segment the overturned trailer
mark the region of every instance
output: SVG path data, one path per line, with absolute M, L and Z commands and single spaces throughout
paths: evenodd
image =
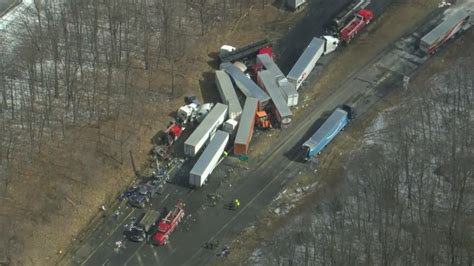
M 221 156 L 222 155 L 229 140 L 229 133 L 219 130 L 218 130 L 213 138 L 191 170 L 189 176 L 189 185 L 196 187 L 201 187 L 206 181 L 209 175 L 210 175 L 217 165 Z
M 217 103 L 211 111 L 207 115 L 204 119 L 184 143 L 184 154 L 188 156 L 194 157 L 206 143 L 210 139 L 211 139 L 219 126 L 224 122 L 227 117 L 227 112 L 228 108 L 225 104 Z
M 280 125 L 285 125 L 289 124 L 292 120 L 293 114 L 288 106 L 285 101 L 282 95 L 280 90 L 278 89 L 277 85 L 270 72 L 266 70 L 258 72 L 257 78 L 259 85 L 267 91 L 270 96 L 272 100 L 273 109 L 275 117 Z
M 253 133 L 255 122 L 255 116 L 258 109 L 258 100 L 251 97 L 247 97 L 244 106 L 239 125 L 236 136 L 234 142 L 234 154 L 239 155 L 244 155 L 248 153 L 248 149 Z
M 262 109 L 269 103 L 270 97 L 254 82 L 246 76 L 242 71 L 232 64 L 228 63 L 224 63 L 219 67 L 226 71 L 232 78 L 237 86 L 240 90 L 246 97 L 250 97 L 258 99 L 259 108 Z
M 221 70 L 215 71 L 216 77 L 215 81 L 220 95 L 223 103 L 228 105 L 228 118 L 238 121 L 242 112 L 242 108 L 240 103 L 238 97 L 231 80 L 227 73 Z
M 299 89 L 303 82 L 314 68 L 317 62 L 323 54 L 325 49 L 325 45 L 326 41 L 323 39 L 315 37 L 312 40 L 306 48 L 293 67 L 288 74 L 287 77 L 288 81 L 294 85 L 297 91 Z
M 257 64 L 260 64 L 273 75 L 275 79 L 282 78 L 280 77 L 285 77 L 283 73 L 280 69 L 276 64 L 272 58 L 267 54 L 258 54 L 256 60 Z
M 298 99 L 299 95 L 292 83 L 290 83 L 283 73 L 273 60 L 268 54 L 258 54 L 257 57 L 257 63 L 263 66 L 266 70 L 270 72 L 277 84 L 279 89 L 281 92 L 284 99 L 288 106 L 296 106 L 298 103 Z

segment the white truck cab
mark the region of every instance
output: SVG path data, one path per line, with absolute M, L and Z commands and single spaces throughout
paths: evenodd
M 235 48 L 237 47 L 235 47 L 228 45 L 224 45 L 220 47 L 220 55 L 227 54 L 225 53 L 231 52 L 237 49 Z
M 185 124 L 190 121 L 191 121 L 195 118 L 197 110 L 198 110 L 198 105 L 194 103 L 192 103 L 190 104 L 181 106 L 178 110 L 177 113 L 177 118 Z
M 341 41 L 337 38 L 333 36 L 327 35 L 320 37 L 325 40 L 325 45 L 323 55 L 329 54 L 330 53 L 336 50 L 340 42 Z
M 206 103 L 199 106 L 196 115 L 196 121 L 199 123 L 203 122 L 202 121 L 209 112 L 212 109 L 213 105 L 212 103 Z

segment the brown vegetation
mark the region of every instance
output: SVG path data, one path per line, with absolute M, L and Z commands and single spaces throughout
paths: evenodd
M 280 222 L 280 229 L 258 250 L 260 255 L 255 257 L 260 263 L 280 265 L 359 264 L 438 264 L 467 265 L 472 263 L 473 251 L 472 227 L 473 212 L 472 203 L 474 182 L 473 175 L 474 146 L 472 130 L 474 123 L 472 113 L 474 109 L 472 102 L 474 81 L 472 75 L 473 55 L 464 48 L 469 46 L 473 36 L 471 32 L 462 37 L 447 54 L 433 60 L 414 80 L 408 90 L 401 92 L 396 101 L 384 104 L 386 108 L 381 117 L 384 125 L 365 129 L 355 149 L 342 165 L 336 166 L 335 172 L 325 170 L 334 166 L 325 165 L 322 169 L 325 173 L 323 180 L 333 179 L 342 180 L 337 186 L 327 185 L 308 198 L 304 211 L 282 226 Z M 330 154 L 339 152 L 340 141 Z M 325 194 L 329 189 L 331 196 Z M 362 132 L 352 132 L 357 135 Z
M 79 233 L 98 212 L 100 206 L 109 204 L 121 189 L 134 179 L 130 155 L 138 166 L 146 163 L 146 157 L 151 146 L 150 139 L 167 122 L 168 116 L 181 102 L 185 92 L 207 97 L 209 88 L 201 73 L 212 70 L 210 53 L 217 51 L 224 40 L 240 45 L 258 35 L 244 35 L 236 29 L 245 22 L 241 19 L 254 9 L 266 8 L 269 14 L 262 19 L 269 21 L 279 15 L 277 8 L 267 5 L 269 1 L 173 1 L 167 0 L 145 1 L 72 1 L 61 3 L 54 1 L 37 1 L 12 25 L 7 38 L 1 39 L 2 55 L 0 65 L 0 225 L 2 229 L 0 237 L 0 259 L 16 264 L 47 265 L 55 262 L 66 247 L 74 241 Z M 221 36 L 224 30 L 235 35 Z

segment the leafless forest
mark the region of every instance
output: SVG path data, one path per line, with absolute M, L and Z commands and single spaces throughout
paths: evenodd
M 474 83 L 471 58 L 469 62 L 464 61 L 460 66 L 453 67 L 449 72 L 436 76 L 419 88 L 410 88 L 399 105 L 377 119 L 377 126 L 367 131 L 364 143 L 360 144 L 361 148 L 352 153 L 345 167 L 345 184 L 335 197 L 311 208 L 311 214 L 303 215 L 296 224 L 285 226 L 276 238 L 254 254 L 264 258 L 256 264 L 273 265 L 394 265 L 472 265 L 474 261 L 473 219 L 474 215 L 474 103 Z
M 254 3 L 250 0 L 232 1 L 183 0 L 179 1 L 164 0 L 84 1 L 80 0 L 62 1 L 36 0 L 24 15 L 15 22 L 1 40 L 0 89 L 0 110 L 2 122 L 0 134 L 0 154 L 2 170 L 8 169 L 8 164 L 21 153 L 30 158 L 47 142 L 58 139 L 65 135 L 67 127 L 101 122 L 133 109 L 137 101 L 151 98 L 156 101 L 180 94 L 174 80 L 182 78 L 178 64 L 192 40 L 204 34 L 215 22 L 240 16 Z M 152 86 L 155 70 L 159 67 L 166 68 L 170 87 L 158 88 Z
M 136 123 L 152 110 L 157 116 L 166 117 L 167 102 L 182 95 L 187 72 L 192 59 L 186 58 L 196 42 L 218 24 L 231 23 L 246 15 L 250 8 L 262 7 L 270 1 L 260 0 L 84 0 L 37 0 L 1 34 L 0 46 L 0 225 L 2 232 L 1 252 L 16 254 L 18 261 L 23 250 L 31 250 L 43 256 L 40 249 L 30 249 L 35 243 L 47 242 L 45 237 L 54 238 L 51 233 L 37 234 L 34 242 L 29 235 L 31 230 L 41 230 L 37 226 L 60 221 L 52 215 L 62 215 L 61 221 L 74 212 L 69 218 L 75 220 L 92 214 L 93 200 L 102 201 L 108 191 L 96 191 L 97 182 L 127 183 L 126 178 L 106 180 L 97 169 L 108 167 L 103 161 L 110 160 L 119 165 L 130 160 L 128 153 L 140 140 L 140 125 Z M 84 150 L 68 150 L 79 132 L 87 132 L 88 136 L 76 141 Z M 83 161 L 69 160 L 71 154 Z M 84 194 L 91 190 L 97 193 L 92 195 Z M 72 238 L 71 233 L 64 237 Z M 79 154 L 85 150 L 87 154 Z

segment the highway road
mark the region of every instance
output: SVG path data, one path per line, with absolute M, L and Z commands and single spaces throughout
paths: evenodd
M 122 208 L 123 213 L 116 219 L 112 217 L 106 217 L 100 226 L 82 244 L 72 258 L 73 264 L 80 265 L 206 265 L 216 257 L 215 252 L 201 248 L 204 243 L 211 240 L 218 240 L 221 245 L 228 243 L 246 227 L 250 226 L 259 214 L 285 186 L 287 182 L 300 173 L 306 171 L 308 167 L 299 160 L 301 144 L 310 136 L 321 123 L 321 118 L 340 104 L 347 103 L 355 105 L 360 114 L 382 99 L 396 88 L 401 88 L 404 76 L 410 76 L 428 58 L 415 50 L 418 35 L 414 33 L 405 37 L 395 44 L 388 44 L 385 50 L 372 58 L 368 64 L 340 82 L 330 94 L 324 95 L 302 111 L 301 115 L 295 119 L 292 126 L 285 129 L 269 150 L 268 155 L 253 159 L 245 163 L 239 161 L 235 158 L 226 158 L 211 176 L 209 184 L 201 189 L 193 190 L 181 185 L 186 182 L 189 162 L 176 174 L 175 178 L 163 194 L 155 199 L 151 208 L 161 210 L 165 207 L 171 209 L 178 199 L 182 199 L 187 203 L 186 210 L 188 214 L 183 222 L 172 235 L 170 244 L 164 247 L 154 247 L 147 243 L 138 243 L 126 242 L 126 248 L 116 248 L 115 242 L 123 239 L 122 231 L 125 225 L 130 222 L 131 217 L 138 217 L 144 210 L 126 209 Z M 216 192 L 223 196 L 215 208 L 208 206 L 207 194 Z M 224 205 L 235 198 L 240 198 L 241 208 L 237 211 L 226 210 Z M 322 67 L 330 61 L 331 55 L 322 59 Z M 315 75 L 311 75 L 307 84 L 314 84 Z M 325 12 L 318 10 L 314 12 Z

